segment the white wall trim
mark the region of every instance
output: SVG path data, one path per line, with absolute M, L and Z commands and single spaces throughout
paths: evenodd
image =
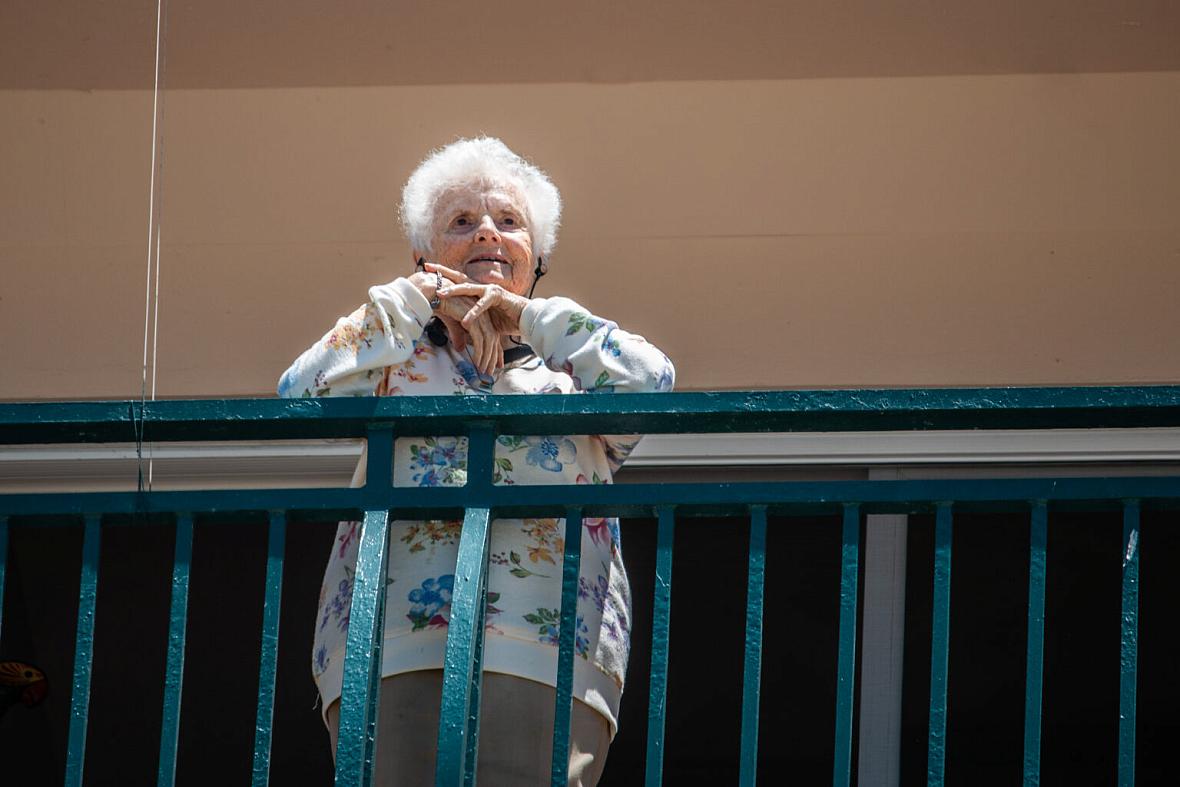
M 662 468 L 843 466 L 862 467 L 909 467 L 920 474 L 922 466 L 973 466 L 1003 464 L 1089 463 L 1110 464 L 1180 462 L 1180 429 L 1096 429 L 1076 430 L 661 435 L 646 436 L 627 464 L 634 469 Z M 314 440 L 216 443 L 174 443 L 145 446 L 144 457 L 152 456 L 158 488 L 316 486 L 346 486 L 362 446 L 360 440 Z M 133 444 L 9 446 L 0 449 L 0 492 L 128 488 L 137 478 L 139 464 Z
M 645 438 L 628 462 L 635 466 L 770 465 L 875 465 L 1081 462 L 1180 461 L 1180 429 L 1163 428 L 1159 429 L 1093 429 L 1043 430 L 820 433 L 677 435 L 655 435 Z

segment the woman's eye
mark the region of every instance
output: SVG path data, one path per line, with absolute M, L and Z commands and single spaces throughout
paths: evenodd
M 455 226 L 466 226 L 469 224 L 469 220 L 465 217 L 460 217 L 456 218 L 454 222 Z
M 502 219 L 502 223 L 506 225 L 510 225 L 514 226 L 516 222 L 514 218 L 510 216 L 507 216 Z

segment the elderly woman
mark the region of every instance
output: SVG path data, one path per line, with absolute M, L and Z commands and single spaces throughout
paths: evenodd
M 370 288 L 367 301 L 297 359 L 278 384 L 280 396 L 521 394 L 666 391 L 671 389 L 675 371 L 664 354 L 640 337 L 562 297 L 531 298 L 555 245 L 561 210 L 559 193 L 547 176 L 494 138 L 458 140 L 428 156 L 405 184 L 401 213 L 416 272 Z M 562 519 L 495 520 L 491 540 L 478 779 L 484 783 L 533 785 L 548 782 L 556 664 L 561 557 L 566 526 Z M 430 784 L 433 778 L 443 661 L 460 528 L 459 521 L 394 521 L 391 532 L 377 760 L 378 783 Z M 631 599 L 615 519 L 586 519 L 579 581 L 569 776 L 571 784 L 595 784 L 603 768 L 607 746 L 615 733 L 629 647 Z M 501 436 L 496 444 L 495 481 L 501 484 L 607 484 L 634 447 L 636 436 Z M 334 746 L 359 525 L 343 522 L 329 557 L 318 609 L 312 664 Z M 400 486 L 456 486 L 466 482 L 467 438 L 425 436 L 396 439 L 393 483 Z

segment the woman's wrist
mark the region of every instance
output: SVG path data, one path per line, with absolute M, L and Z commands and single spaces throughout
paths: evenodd
M 438 305 L 438 295 L 439 283 L 442 278 L 435 273 L 423 271 L 419 271 L 406 278 L 423 296 L 430 304 L 432 309 L 436 309 Z
M 521 321 L 524 310 L 530 302 L 527 297 L 506 292 L 505 296 L 504 311 L 509 320 L 516 327 L 518 334 L 520 331 Z

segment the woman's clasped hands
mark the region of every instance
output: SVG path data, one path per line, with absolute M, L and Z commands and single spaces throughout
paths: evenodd
M 520 317 L 529 301 L 524 296 L 515 294 L 496 284 L 480 284 L 462 273 L 437 263 L 426 262 L 423 267 L 429 275 L 429 284 L 421 280 L 414 283 L 429 287 L 440 303 L 433 311 L 446 327 L 451 342 L 457 351 L 462 352 L 469 347 L 469 357 L 480 374 L 490 376 L 504 365 L 504 337 L 520 335 Z M 437 286 L 438 276 L 442 276 L 442 287 Z

